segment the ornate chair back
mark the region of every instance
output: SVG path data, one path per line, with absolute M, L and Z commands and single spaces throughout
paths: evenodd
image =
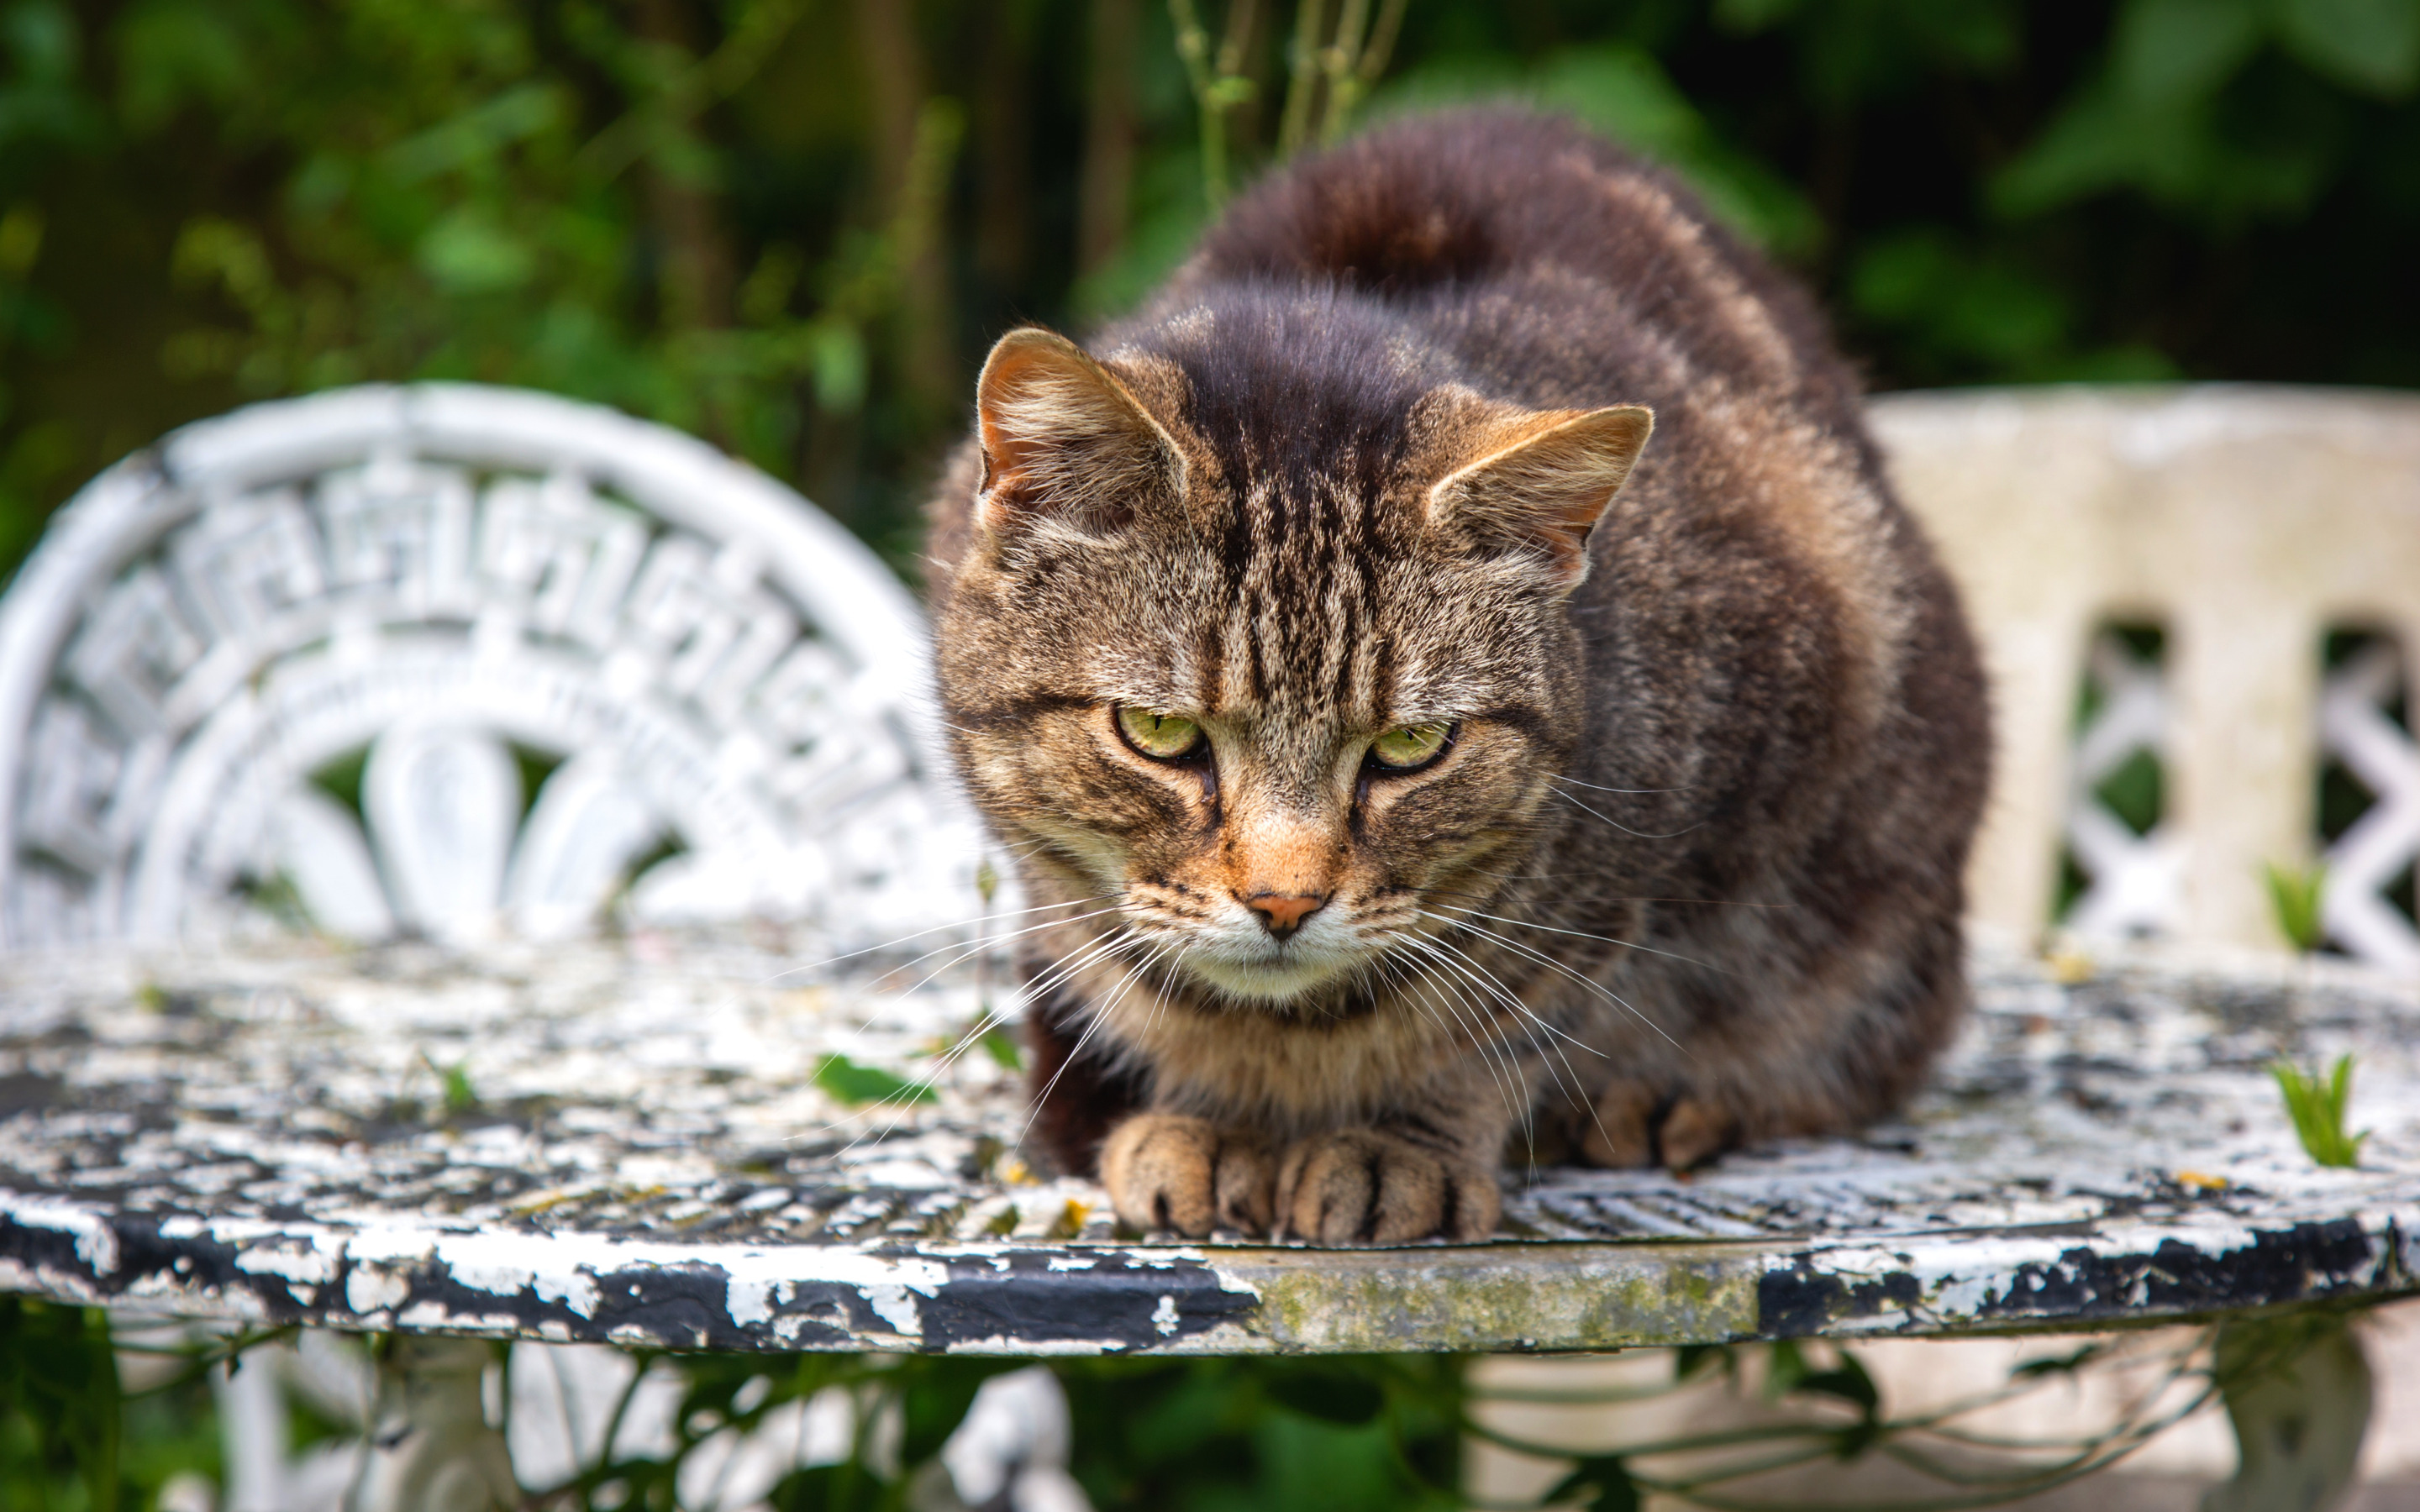
M 505 931 L 541 938 L 588 928 L 617 904 L 638 921 L 819 914 L 841 933 L 871 939 L 974 915 L 975 831 L 931 769 L 922 616 L 893 576 L 855 538 L 792 491 L 689 437 L 605 409 L 536 393 L 463 384 L 358 388 L 258 406 L 187 427 L 100 475 L 60 513 L 0 605 L 0 943 L 208 937 L 295 911 L 327 933 L 365 940 L 409 933 L 458 943 Z
M 2157 932 L 2205 944 L 2283 947 L 2267 873 L 2324 864 L 2321 921 L 2335 944 L 2376 964 L 2420 972 L 2420 940 L 2408 915 L 2411 865 L 2420 846 L 2420 754 L 2401 716 L 2404 656 L 2420 644 L 2420 397 L 2377 393 L 2217 385 L 2133 390 L 2076 388 L 1908 394 L 1877 399 L 1871 412 L 1904 497 L 1925 520 L 1967 595 L 1994 684 L 1999 751 L 1994 797 L 1970 875 L 1973 916 L 2029 940 L 2050 922 L 2064 846 L 2071 864 L 2068 922 L 2084 934 Z M 2112 773 L 2147 756 L 2157 764 L 2160 812 L 2147 834 L 2119 820 L 2103 795 Z M 2321 773 L 2365 810 L 2321 829 Z M 2136 647 L 2156 631 L 2156 660 Z M 2135 645 L 2109 631 L 2136 626 Z M 2092 689 L 2079 719 L 2079 681 Z

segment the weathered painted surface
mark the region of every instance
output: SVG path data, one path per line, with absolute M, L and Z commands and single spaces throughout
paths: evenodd
M 2342 967 L 2132 959 L 2064 986 L 2027 962 L 1983 960 L 1978 1014 L 1936 1087 L 1907 1118 L 1865 1137 L 1736 1155 L 1695 1178 L 1559 1169 L 1516 1175 L 1506 1233 L 1492 1244 L 1335 1252 L 1224 1241 L 1177 1245 L 1118 1233 L 1089 1182 L 1033 1179 L 1013 1154 L 1024 1118 L 1016 1078 L 976 1050 L 937 1075 L 938 1100 L 877 1118 L 835 1103 L 814 1085 L 825 1055 L 922 1078 L 977 1013 L 983 984 L 960 973 L 794 971 L 803 939 L 652 936 L 451 957 L 412 948 L 0 957 L 0 1288 L 156 1311 L 316 1324 L 727 1349 L 873 1349 L 979 1351 L 1528 1349 L 2102 1323 L 2327 1298 L 2353 1301 L 2420 1290 L 2420 987 Z M 2375 1128 L 2359 1170 L 2318 1170 L 2297 1147 L 2263 1065 L 2281 1050 L 2308 1063 L 2357 1051 L 2354 1126 Z

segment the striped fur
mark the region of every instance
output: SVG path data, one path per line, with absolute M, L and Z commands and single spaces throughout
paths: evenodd
M 1055 920 L 1027 937 L 1046 1134 L 1068 1165 L 1099 1163 L 1124 1214 L 1145 1227 L 1285 1229 L 1331 1242 L 1481 1235 L 1493 1227 L 1503 1150 L 1685 1167 L 1738 1142 L 1856 1126 L 1904 1097 L 1961 1011 L 1960 873 L 1985 785 L 1988 736 L 1981 674 L 1953 592 L 1884 480 L 1847 373 L 1804 296 L 1706 220 L 1668 179 L 1561 121 L 1486 112 L 1400 123 L 1292 168 L 1239 201 L 1147 310 L 1078 350 L 1043 332 L 1004 337 L 978 390 L 978 429 L 935 499 L 932 543 L 939 673 L 963 780 Z M 1156 762 L 1119 737 L 1118 704 L 1195 718 L 1209 734 L 1206 759 Z M 1439 720 L 1457 732 L 1435 764 L 1406 776 L 1375 768 L 1366 753 L 1383 730 Z M 1253 898 L 1324 899 L 1289 938 L 1264 928 Z

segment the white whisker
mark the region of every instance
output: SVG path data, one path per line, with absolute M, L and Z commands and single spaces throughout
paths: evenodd
M 973 918 L 929 927 L 886 942 L 814 962 L 787 967 L 765 980 L 765 984 L 778 983 L 786 978 L 887 949 L 933 933 L 987 924 L 995 918 L 1013 918 L 1055 908 L 1081 906 L 1085 903 L 1097 902 L 1110 895 L 1101 894 L 1094 897 L 1039 905 L 1001 914 L 988 913 Z M 901 969 L 908 968 L 930 956 L 956 947 L 946 944 L 905 963 Z M 1056 920 L 1031 927 L 1044 928 Z M 999 938 L 1015 938 L 1013 934 Z
M 1695 790 L 1696 783 L 1679 787 L 1653 789 L 1638 789 L 1612 787 L 1588 782 L 1561 774 L 1551 774 L 1551 779 L 1610 794 L 1641 795 L 1667 795 Z
M 1498 916 L 1468 908 L 1441 903 L 1438 906 L 1473 918 L 1484 918 L 1519 927 L 1591 940 L 1678 961 L 1726 975 L 1738 975 L 1728 969 L 1701 960 L 1631 941 L 1503 916 Z M 1468 925 L 1476 932 L 1499 940 L 1505 938 L 1500 933 Z
M 1440 995 L 1435 1007 L 1414 1001 L 1450 1039 L 1453 1034 L 1436 1010 L 1441 1006 L 1470 1037 L 1504 1103 L 1511 1119 L 1528 1129 L 1531 1107 L 1525 1096 L 1516 1102 L 1512 1079 L 1518 1076 L 1517 1068 L 1493 1036 L 1482 1032 Z M 1434 989 L 1440 984 L 1429 967 L 1404 962 L 1419 985 Z
M 1575 1040 L 1536 1013 L 1479 961 L 1448 941 L 1432 939 L 1427 942 L 1432 948 L 1446 952 L 1453 966 L 1485 992 L 1490 993 L 1535 1028 L 1524 1030 L 1556 1081 L 1575 1102 L 1587 1103 L 1578 1076 L 1555 1039 L 1559 1038 L 1603 1057 L 1603 1054 Z M 1536 1029 L 1545 1030 L 1550 1038 L 1543 1044 L 1536 1039 Z M 1555 1069 L 1558 1062 L 1562 1066 L 1560 1073 Z
M 1130 967 L 1124 980 L 1109 1001 L 1092 1010 L 1090 1020 L 1058 1067 L 1043 1087 L 1032 1094 L 1027 1119 L 1020 1128 L 1016 1144 L 1022 1147 L 1049 1095 L 1069 1068 L 1073 1066 L 1086 1046 L 1136 980 L 1140 971 L 1140 967 Z M 1140 937 L 1126 934 L 1111 942 L 1118 948 L 1140 942 Z
M 1641 1011 L 1609 988 L 1544 953 L 1479 926 L 1435 915 L 1425 915 L 1489 937 L 1557 971 L 1621 1007 L 1687 1057 L 1694 1059 L 1685 1047 Z
M 1702 820 L 1681 830 L 1664 834 L 1656 834 L 1639 831 L 1623 825 L 1559 788 L 1549 788 L 1555 795 L 1613 827 L 1636 838 L 1658 841 L 1679 838 L 1703 825 L 1707 822 Z

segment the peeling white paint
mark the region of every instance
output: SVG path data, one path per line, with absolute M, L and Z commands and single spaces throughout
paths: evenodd
M 1508 1190 L 1506 1211 L 1529 1238 L 1328 1256 L 1301 1245 L 1121 1242 L 1103 1194 L 1088 1182 L 970 1180 L 1025 1123 L 1018 1093 L 1004 1078 L 944 1086 L 939 1103 L 905 1113 L 892 1137 L 834 1128 L 808 1076 L 824 1052 L 911 1072 L 918 1047 L 965 1023 L 973 996 L 962 981 L 884 997 L 859 981 L 819 986 L 812 1002 L 773 982 L 783 964 L 704 936 L 651 961 L 593 944 L 475 958 L 197 955 L 132 969 L 118 961 L 0 959 L 0 1001 L 33 980 L 103 1047 L 79 1075 L 147 1114 L 56 1107 L 1 1121 L 0 1286 L 77 1300 L 121 1299 L 184 1315 L 494 1334 L 714 1347 L 1060 1350 L 1603 1346 L 1676 1336 L 1672 1298 L 1718 1291 L 1727 1337 L 1756 1331 L 1758 1305 L 1782 1307 L 1790 1328 L 1879 1335 L 2171 1309 L 2256 1277 L 2280 1300 L 2407 1289 L 2420 1245 L 2420 986 L 2325 970 L 2307 978 L 2107 963 L 2095 982 L 2065 989 L 2013 963 L 1985 965 L 1978 1014 L 1928 1099 L 1866 1140 L 1793 1143 L 1730 1156 L 1684 1184 L 1662 1173 L 1550 1169 Z M 2356 1052 L 2359 1121 L 2378 1129 L 2357 1171 L 2317 1171 L 2288 1139 L 2263 1063 L 2283 1047 L 2310 1063 Z M 475 1042 L 484 1126 L 398 1128 L 378 1123 L 423 1048 L 450 1064 Z M 763 1054 L 706 1074 L 694 1051 L 705 1017 L 758 1026 Z M 60 1075 L 63 1051 L 0 1034 L 0 1070 Z M 193 1018 L 129 1013 L 121 995 L 151 979 L 197 1005 Z M 117 1172 L 145 1206 L 121 1211 L 95 1172 Z M 206 1014 L 216 1037 L 205 1047 L 174 1037 Z
M 342 1249 L 327 1250 L 315 1243 L 301 1246 L 291 1242 L 272 1242 L 251 1246 L 238 1253 L 235 1261 L 237 1268 L 251 1273 L 278 1275 L 291 1282 L 322 1286 L 335 1278 Z
M 75 1255 L 79 1260 L 97 1273 L 107 1274 L 116 1272 L 120 1258 L 115 1234 L 90 1210 L 63 1201 L 0 1191 L 0 1212 L 20 1225 L 60 1232 L 72 1236 Z
M 978 1339 L 954 1341 L 947 1351 L 955 1354 L 1038 1356 L 1091 1356 L 1123 1352 L 1129 1347 L 1125 1341 L 1114 1338 L 1033 1340 L 1002 1335 L 995 1335 Z
M 912 1338 L 922 1335 L 923 1324 L 918 1306 L 906 1287 L 891 1285 L 875 1285 L 864 1288 L 864 1291 L 873 1311 L 886 1321 L 901 1335 Z
M 356 1314 L 374 1315 L 396 1307 L 409 1299 L 410 1286 L 406 1279 L 384 1271 L 357 1264 L 348 1276 L 346 1288 L 347 1304 Z

